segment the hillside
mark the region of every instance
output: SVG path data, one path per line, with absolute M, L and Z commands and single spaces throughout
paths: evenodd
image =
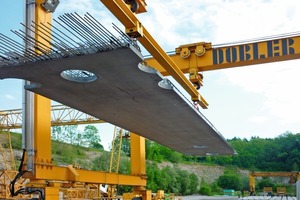
M 87 148 L 75 145 L 71 145 L 66 143 L 53 141 L 52 148 L 53 163 L 57 165 L 66 165 L 75 163 L 79 164 L 81 168 L 88 169 L 96 169 L 99 167 L 95 167 L 95 163 L 102 162 L 101 169 L 105 171 L 109 169 L 109 160 L 110 152 L 102 150 Z M 187 164 L 183 163 L 177 163 L 175 164 L 167 161 L 163 161 L 158 163 L 159 168 L 163 168 L 167 166 L 172 167 L 176 166 L 181 169 L 196 174 L 199 180 L 203 180 L 208 183 L 212 183 L 220 176 L 224 174 L 225 167 L 217 165 L 207 165 L 199 163 L 192 162 Z M 17 169 L 22 156 L 21 144 L 19 142 L 21 135 L 17 134 L 12 134 L 14 158 L 16 163 L 16 167 Z M 6 169 L 5 163 L 7 163 L 9 167 L 11 166 L 10 151 L 7 147 L 3 149 L 3 154 L 0 155 L 0 169 Z M 129 158 L 122 154 L 122 162 L 130 163 L 130 158 Z M 247 176 L 248 172 L 247 170 L 239 170 L 239 173 L 243 176 Z M 5 156 L 6 162 L 4 162 L 3 156 Z M 8 146 L 1 144 L 5 147 Z
M 195 173 L 199 179 L 199 180 L 203 180 L 205 182 L 209 184 L 211 184 L 215 181 L 222 175 L 223 175 L 225 170 L 226 170 L 226 167 L 221 166 L 217 165 L 206 165 L 198 163 L 194 163 L 184 164 L 185 163 L 176 164 L 168 162 L 164 162 L 159 164 L 159 166 L 163 168 L 163 167 L 167 166 L 174 167 L 175 165 L 179 167 L 180 169 L 185 170 L 191 173 Z M 248 177 L 249 171 L 247 170 L 237 169 L 237 173 L 241 176 L 246 177 Z
M 147 169 L 147 188 L 153 191 L 160 189 L 174 193 L 180 193 L 186 195 L 197 193 L 206 194 L 219 194 L 223 191 L 222 188 L 229 188 L 237 190 L 249 190 L 249 180 L 248 176 L 250 171 L 292 171 L 289 169 L 296 169 L 293 171 L 299 171 L 299 150 L 298 146 L 300 141 L 299 134 L 286 133 L 275 139 L 269 139 L 253 138 L 250 140 L 235 138 L 229 141 L 239 154 L 234 156 L 216 156 L 196 157 L 186 156 L 151 141 L 146 141 Z M 84 147 L 77 144 L 70 144 L 53 140 L 52 143 L 52 157 L 54 165 L 64 166 L 76 163 L 83 169 L 105 171 L 109 171 L 110 159 L 110 152 L 105 151 L 98 145 L 92 145 L 92 147 Z M 121 159 L 119 167 L 119 173 L 124 174 L 130 174 L 130 151 L 126 148 L 121 154 Z M 21 134 L 12 134 L 12 142 L 14 150 L 14 157 L 17 164 L 17 168 L 22 155 L 21 146 Z M 275 188 L 279 185 L 288 184 L 288 179 L 277 179 L 258 179 L 258 188 L 262 189 L 263 185 L 271 185 Z M 2 150 L 0 157 L 0 169 L 8 169 L 10 157 L 8 148 Z M 118 191 L 127 192 L 130 188 L 124 187 Z M 3 147 L 8 147 L 8 144 L 0 140 Z M 8 162 L 2 161 L 4 156 Z M 131 140 L 127 140 L 127 147 Z

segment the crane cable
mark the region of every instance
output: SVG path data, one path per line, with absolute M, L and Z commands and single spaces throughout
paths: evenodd
M 290 37 L 300 36 L 300 31 L 295 32 L 287 33 L 276 35 L 274 35 L 262 37 L 252 39 L 236 41 L 236 42 L 223 43 L 221 44 L 213 45 L 213 48 L 216 48 L 228 46 L 242 44 L 250 43 L 259 42 L 270 40 L 279 39 Z
M 276 35 L 267 36 L 263 37 L 255 38 L 246 40 L 242 40 L 233 42 L 224 43 L 213 45 L 212 46 L 213 48 L 217 48 L 229 46 L 243 44 L 259 42 L 276 39 L 280 39 L 290 37 L 300 36 L 300 31 L 296 31 L 298 32 L 293 32 Z M 165 52 L 169 55 L 174 55 L 175 53 L 175 51 L 173 50 L 171 51 L 170 51 Z M 150 58 L 153 56 L 149 54 L 147 55 L 143 55 L 144 60 L 145 59 Z

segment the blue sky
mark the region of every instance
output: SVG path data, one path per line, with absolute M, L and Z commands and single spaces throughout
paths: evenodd
M 226 139 L 230 139 L 234 137 L 247 138 L 258 136 L 262 138 L 272 138 L 287 131 L 295 133 L 300 133 L 300 98 L 299 89 L 300 81 L 298 77 L 300 73 L 300 60 L 280 62 L 207 72 L 204 73 L 204 87 L 199 91 L 210 104 L 209 109 L 201 111 L 214 125 Z M 171 0 L 167 1 L 155 0 L 147 0 L 148 12 L 137 16 L 165 51 L 171 51 L 180 45 L 204 41 L 210 42 L 214 45 L 280 34 L 300 31 L 299 23 L 300 15 L 300 0 L 283 1 L 279 0 L 204 0 L 200 1 L 190 0 L 183 1 Z M 73 0 L 61 0 L 54 17 L 67 12 L 77 12 L 81 14 L 89 12 L 106 26 L 111 28 L 111 22 L 118 24 L 120 28 L 124 28 L 103 5 L 99 0 L 77 0 L 75 4 Z M 23 0 L 2 0 L 0 16 L 1 21 L 0 32 L 13 37 L 9 30 L 22 28 L 18 22 L 23 22 L 24 10 Z M 0 110 L 21 108 L 21 81 L 11 80 L 0 80 Z

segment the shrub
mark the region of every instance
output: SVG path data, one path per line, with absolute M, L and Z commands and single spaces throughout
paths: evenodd
M 208 196 L 212 195 L 212 190 L 210 186 L 208 185 L 203 185 L 205 186 L 201 186 L 199 193 L 203 195 L 207 195 Z

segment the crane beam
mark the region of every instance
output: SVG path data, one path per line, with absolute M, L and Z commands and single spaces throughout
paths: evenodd
M 207 108 L 208 104 L 205 100 L 199 93 L 192 83 L 188 80 L 175 62 L 171 59 L 154 39 L 138 19 L 131 11 L 128 7 L 123 1 L 119 0 L 100 0 L 118 19 L 121 23 L 125 26 L 127 34 L 135 38 L 138 38 L 139 41 L 147 50 L 160 65 L 170 75 L 188 92 L 191 97 L 193 101 L 198 101 L 202 108 Z
M 75 125 L 83 124 L 104 123 L 104 120 L 99 119 L 92 116 L 67 106 L 63 105 L 52 105 L 51 108 L 51 126 Z M 0 111 L 0 129 L 17 129 L 22 128 L 22 109 L 13 109 L 11 110 L 6 110 Z
M 54 166 L 50 164 L 46 165 L 43 163 L 37 163 L 37 168 L 36 173 L 34 178 L 40 180 L 67 181 L 65 180 L 78 182 L 91 183 L 111 184 L 139 186 L 141 185 L 144 186 L 146 185 L 146 180 L 144 177 L 131 175 L 124 175 L 116 173 L 111 173 L 98 171 L 94 171 L 74 168 L 72 165 L 66 166 Z M 32 178 L 32 173 L 25 173 L 22 177 L 28 178 Z
M 294 172 L 254 172 L 250 173 L 250 176 L 257 177 L 284 177 L 297 176 L 295 177 L 300 178 L 300 172 L 296 172 L 296 171 Z
M 267 40 L 250 42 L 229 45 L 213 48 L 210 43 L 201 43 L 182 45 L 177 48 L 175 54 L 170 55 L 170 57 L 177 66 L 180 66 L 180 70 L 184 73 L 188 73 L 190 68 L 197 67 L 200 72 L 214 70 L 222 69 L 267 63 L 281 61 L 296 59 L 300 59 L 300 34 L 297 35 L 285 36 Z M 147 65 L 156 69 L 164 76 L 171 75 L 154 57 L 144 59 Z M 201 46 L 204 47 L 206 53 L 202 54 L 197 53 L 196 49 Z

